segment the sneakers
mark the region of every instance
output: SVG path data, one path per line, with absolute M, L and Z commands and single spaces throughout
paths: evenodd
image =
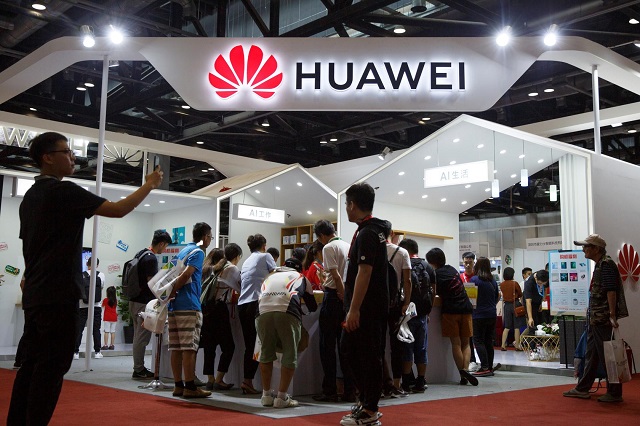
M 590 399 L 590 393 L 585 391 L 580 391 L 574 388 L 570 390 L 563 392 L 563 396 L 568 397 L 586 399 Z M 598 398 L 600 401 L 601 396 L 600 398 Z
M 79 360 L 80 356 L 79 358 L 79 353 L 75 352 L 77 353 L 74 353 L 73 358 L 75 360 Z
M 480 369 L 481 368 L 481 364 L 474 362 L 470 362 L 469 366 L 467 371 L 470 372 L 474 372 Z
M 411 392 L 414 393 L 424 393 L 425 391 L 428 387 L 424 379 L 424 377 L 418 377 L 416 380 L 415 385 L 411 388 Z
M 475 377 L 467 371 L 463 370 L 459 370 L 459 371 L 461 378 L 460 384 L 462 384 L 464 378 L 467 382 L 474 386 L 478 386 L 478 381 L 476 377 Z
M 365 410 L 361 408 L 361 409 L 351 414 L 344 417 L 343 418 L 340 423 L 343 426 L 348 426 L 367 425 L 372 426 L 382 424 L 378 421 L 382 415 L 379 411 L 373 414 L 370 414 Z
M 620 396 L 615 396 L 608 393 L 605 394 L 597 398 L 598 403 L 599 402 L 610 403 L 623 402 L 623 398 Z
M 140 372 L 138 372 L 134 371 L 132 375 L 132 379 L 145 379 L 154 378 L 154 373 L 149 370 L 145 368 Z
M 97 352 L 96 354 L 95 352 L 94 358 L 97 359 L 102 359 L 104 357 L 102 353 L 101 352 Z
M 262 406 L 266 407 L 270 407 L 274 405 L 274 397 L 271 395 L 263 395 L 261 398 L 261 402 Z
M 299 405 L 298 401 L 293 399 L 288 395 L 287 394 L 285 399 L 284 399 L 277 397 L 273 400 L 273 407 L 276 408 L 287 408 L 296 407 Z
M 360 404 L 356 404 L 351 407 L 351 412 L 348 414 L 343 416 L 341 420 L 344 420 L 349 418 L 356 414 L 358 411 L 362 410 L 362 406 Z
M 192 390 L 184 388 L 182 395 L 185 398 L 204 398 L 209 397 L 212 393 L 209 391 L 203 390 L 199 388 L 196 388 L 196 390 Z
M 489 369 L 482 368 L 470 374 L 474 375 L 472 376 L 481 377 L 487 377 L 494 376 L 494 373 Z
M 409 395 L 408 394 L 405 390 L 397 388 L 394 386 L 388 386 L 383 389 L 383 393 L 384 397 L 395 398 L 399 398 L 406 397 Z

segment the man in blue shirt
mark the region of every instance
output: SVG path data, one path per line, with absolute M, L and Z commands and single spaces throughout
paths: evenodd
M 194 225 L 193 232 L 193 241 L 180 251 L 176 258 L 184 261 L 186 268 L 176 280 L 170 297 L 174 298 L 169 304 L 169 349 L 171 353 L 171 365 L 175 383 L 173 395 L 188 398 L 201 398 L 210 396 L 211 392 L 198 389 L 194 383 L 196 358 L 200 337 L 200 332 L 203 320 L 200 301 L 201 289 L 202 267 L 205 255 L 204 251 L 212 241 L 211 227 L 202 221 Z M 184 371 L 184 381 L 182 381 Z

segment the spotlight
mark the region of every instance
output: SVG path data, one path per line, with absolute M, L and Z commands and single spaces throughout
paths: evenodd
M 511 38 L 511 30 L 512 30 L 511 26 L 507 26 L 497 35 L 496 39 L 496 43 L 500 46 L 504 47 L 508 44 Z
M 326 139 L 327 138 L 323 136 L 320 141 L 320 144 L 323 145 L 328 143 Z
M 380 153 L 378 156 L 378 157 L 380 160 L 384 160 L 387 155 L 388 154 L 392 151 L 391 150 L 389 147 L 385 147 Z
M 393 30 L 394 33 L 397 34 L 403 34 L 407 31 L 406 30 L 403 25 L 397 25 Z
M 639 23 L 640 23 L 640 21 L 639 20 L 634 18 L 630 18 L 628 22 L 629 22 L 629 24 L 635 25 Z
M 418 13 L 425 12 L 427 9 L 426 4 L 426 0 L 413 0 L 412 3 L 411 11 L 414 13 Z
M 94 85 L 92 78 L 88 77 L 85 83 L 83 84 L 87 87 L 91 88 L 95 87 L 95 83 Z
M 267 118 L 266 118 L 262 121 L 261 126 L 265 127 L 269 127 L 270 125 L 270 124 Z
M 329 141 L 332 142 L 337 142 L 338 140 L 339 139 L 335 136 L 331 136 L 333 137 L 330 137 Z
M 109 37 L 112 43 L 116 44 L 120 44 L 124 40 L 124 36 L 122 32 L 117 28 L 112 25 L 110 25 L 109 33 Z
M 41 3 L 34 3 L 30 6 L 34 9 L 40 11 L 42 11 L 46 9 L 46 5 L 45 5 Z
M 95 39 L 94 35 L 93 30 L 90 26 L 86 25 L 82 25 L 80 28 L 81 33 L 83 38 L 83 45 L 88 48 L 94 47 L 95 43 Z
M 556 44 L 557 40 L 557 33 L 558 27 L 556 24 L 552 24 L 549 28 L 547 32 L 544 37 L 544 44 L 547 46 L 553 46 Z

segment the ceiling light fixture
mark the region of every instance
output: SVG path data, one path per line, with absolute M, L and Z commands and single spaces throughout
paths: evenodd
M 522 163 L 522 168 L 520 172 L 520 183 L 521 187 L 528 187 L 528 171 L 525 166 L 525 144 L 523 139 L 522 141 L 522 154 L 518 157 L 523 160 Z
M 93 30 L 90 26 L 86 25 L 81 25 L 80 30 L 82 37 L 82 42 L 84 47 L 90 48 L 94 46 L 95 44 L 95 38 Z
M 518 156 L 520 157 L 517 158 L 521 159 L 525 158 L 525 154 L 524 153 Z
M 161 204 L 165 204 L 167 202 L 163 200 L 159 200 L 160 205 Z
M 204 143 L 203 141 L 197 141 L 196 144 L 201 145 L 205 144 Z
M 95 87 L 95 85 L 90 77 L 88 77 L 86 82 L 83 84 L 87 87 L 91 88 Z
M 297 182 L 297 186 L 302 187 L 302 183 L 301 182 Z
M 469 185 L 468 183 L 466 186 L 465 184 L 465 189 L 467 189 L 471 187 L 470 183 Z
M 430 160 L 431 158 L 431 156 L 429 155 L 427 156 L 426 157 L 425 155 L 424 160 Z
M 535 92 L 532 92 L 528 93 L 529 98 L 530 97 L 534 97 L 539 95 L 539 93 L 534 91 Z
M 611 124 L 611 126 L 612 128 L 619 127 L 623 125 L 623 123 L 615 123 Z
M 543 90 L 546 93 L 552 93 L 556 90 L 552 88 L 547 88 Z
M 444 202 L 448 199 L 444 198 L 440 198 L 442 199 L 439 201 Z
M 399 190 L 398 195 L 402 195 L 406 192 L 403 191 L 400 191 Z
M 124 39 L 124 35 L 121 30 L 117 28 L 112 25 L 110 25 L 108 37 L 113 44 L 118 44 L 122 43 Z
M 454 165 L 457 163 L 455 162 L 457 161 L 453 160 L 449 162 L 450 165 Z
M 629 134 L 633 134 L 637 132 L 637 130 L 635 129 L 630 129 L 627 131 Z
M 309 215 L 312 215 L 312 211 L 307 211 L 308 216 Z
M 545 45 L 548 46 L 553 46 L 556 44 L 557 40 L 558 25 L 554 24 L 552 24 L 547 31 L 545 35 L 543 40 Z
M 405 27 L 401 25 L 397 25 L 393 30 L 394 33 L 397 34 L 404 34 L 406 31 Z
M 76 87 L 76 90 L 81 91 L 86 91 L 87 89 L 84 85 L 80 84 Z
M 262 192 L 260 190 L 256 189 L 255 192 L 256 194 L 260 194 Z
M 203 173 L 207 173 L 209 171 L 207 169 L 203 169 L 201 170 Z
M 278 186 L 276 186 L 275 189 L 279 191 L 282 189 Z
M 489 188 L 486 188 L 485 191 L 486 192 L 492 191 L 491 190 L 490 186 Z
M 467 201 L 462 201 L 461 203 L 462 205 L 466 205 L 467 203 Z
M 330 213 L 331 212 L 335 212 L 335 209 L 333 208 L 329 208 Z
M 144 204 L 144 207 L 150 207 L 150 204 Z
M 46 5 L 45 5 L 41 3 L 34 3 L 30 6 L 34 9 L 40 11 L 46 10 Z
M 378 158 L 383 161 L 384 161 L 385 157 L 391 152 L 391 149 L 388 147 L 384 147 L 384 149 L 378 154 Z
M 460 138 L 455 138 L 454 140 L 453 138 L 453 143 L 456 143 L 460 141 Z
M 208 168 L 209 171 L 215 171 L 215 168 L 209 167 L 211 168 Z
M 421 118 L 422 121 L 428 121 L 432 119 L 429 117 L 425 117 L 427 116 Z
M 424 195 L 423 194 L 421 198 L 424 199 L 428 198 L 428 196 L 429 195 L 425 194 Z
M 182 109 L 186 109 L 187 110 L 191 108 L 189 105 L 182 105 L 181 107 Z
M 405 173 L 406 172 L 402 171 L 398 173 L 399 176 L 403 176 Z
M 332 142 L 337 142 L 338 140 L 338 138 L 334 136 L 330 137 L 329 141 Z
M 637 47 L 640 48 L 640 40 L 634 40 L 633 44 Z
M 269 127 L 270 125 L 270 124 L 267 118 L 266 118 L 262 121 L 261 126 L 265 127 Z
M 499 151 L 499 154 L 505 154 L 507 152 L 506 149 L 502 149 L 504 150 Z
M 511 38 L 511 33 L 512 29 L 511 26 L 507 26 L 497 35 L 496 39 L 496 43 L 500 46 L 503 47 L 507 45 L 509 42 Z
M 418 13 L 425 12 L 427 9 L 426 4 L 426 0 L 413 0 L 412 2 L 411 11 L 414 13 Z
M 516 178 L 517 176 L 517 174 L 513 173 L 515 174 L 511 174 L 510 177 L 512 178 Z
M 484 144 L 478 144 L 477 147 L 479 149 L 483 148 L 484 146 Z
M 31 111 L 35 111 L 33 112 L 37 111 L 37 109 L 33 107 L 30 107 L 29 110 Z
M 319 143 L 322 145 L 326 144 L 328 143 L 326 139 L 327 138 L 323 136 L 320 141 Z
M 640 21 L 638 19 L 634 18 L 630 18 L 628 22 L 630 23 L 628 24 L 637 25 Z
M 538 164 L 540 164 L 544 162 L 544 159 L 540 159 L 536 162 L 538 162 Z

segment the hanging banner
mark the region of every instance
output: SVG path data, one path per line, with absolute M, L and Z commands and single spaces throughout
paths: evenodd
M 562 250 L 562 236 L 556 236 L 554 237 L 532 238 L 526 238 L 526 249 L 530 251 L 537 251 Z
M 460 242 L 459 245 L 459 259 L 462 260 L 462 257 L 465 252 L 471 252 L 477 255 L 478 255 L 479 249 L 479 243 L 477 242 Z
M 551 315 L 567 315 L 586 316 L 589 300 L 589 288 L 591 277 L 589 263 L 581 249 L 572 251 L 553 251 L 549 253 L 549 279 L 551 306 Z
M 488 182 L 493 176 L 494 162 L 484 160 L 476 162 L 458 164 L 428 169 L 424 169 L 424 188 L 429 188 L 467 184 L 479 182 Z

